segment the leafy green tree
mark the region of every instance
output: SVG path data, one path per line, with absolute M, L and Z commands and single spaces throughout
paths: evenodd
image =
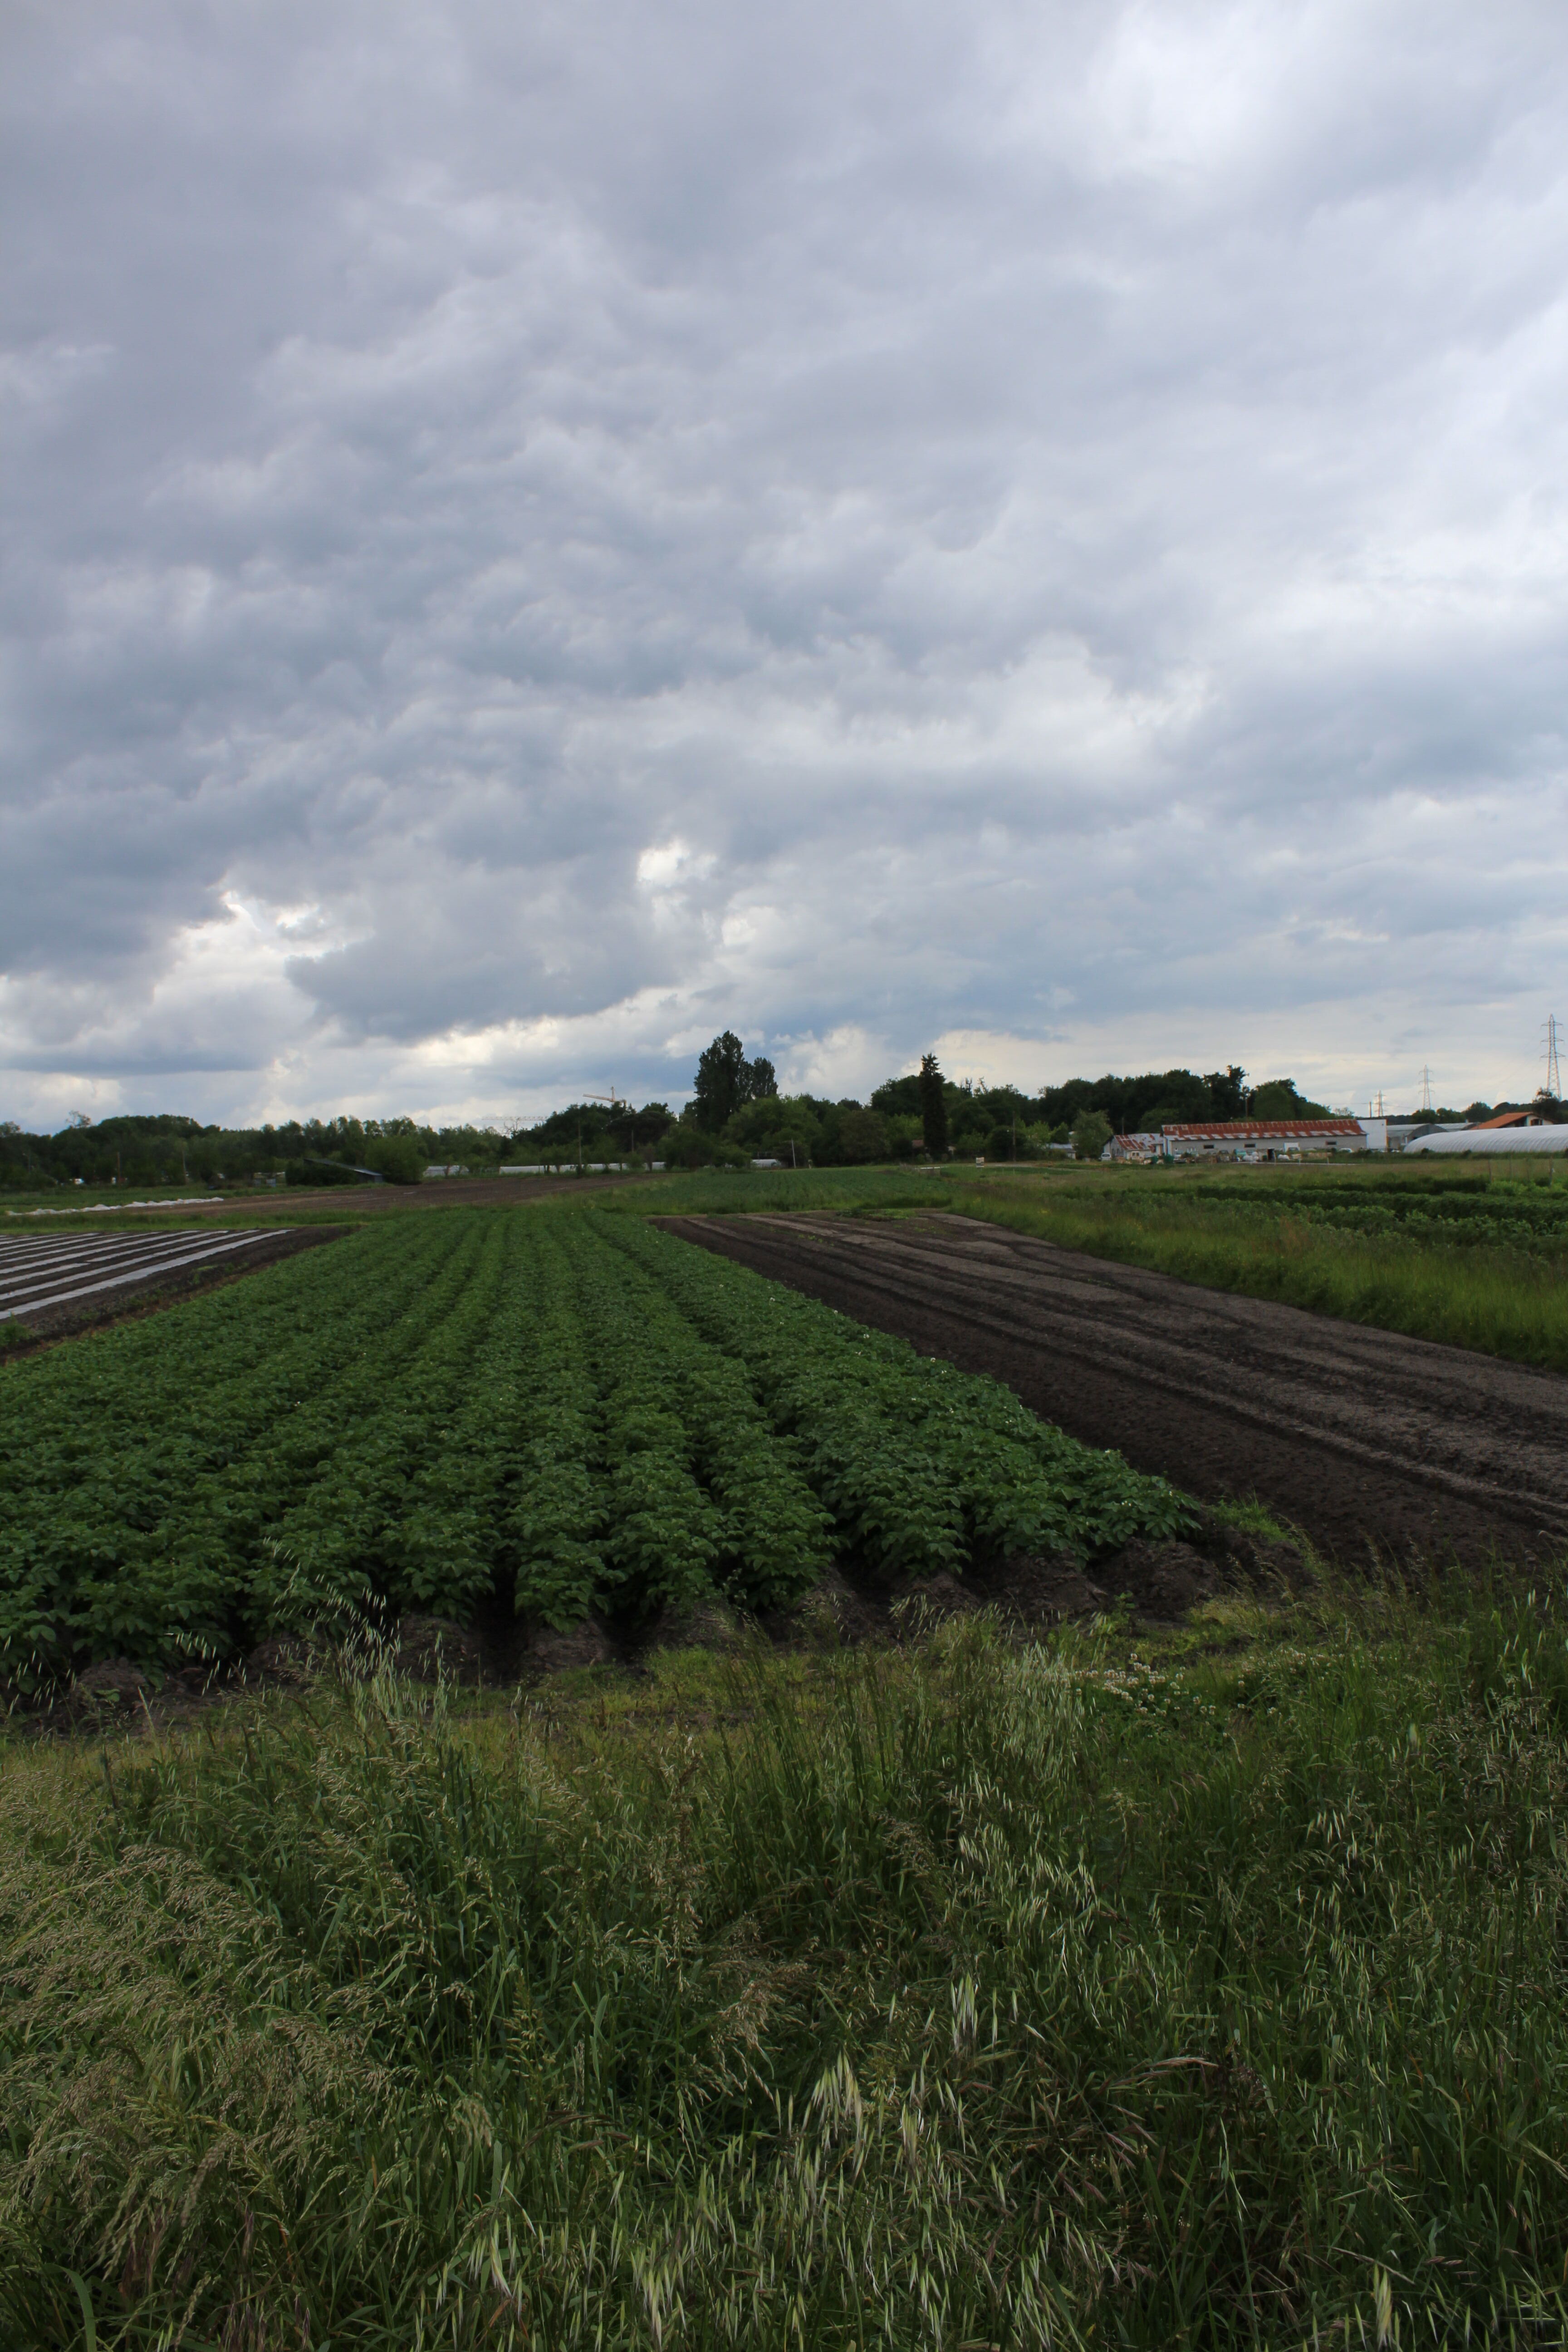
M 748 1167 L 751 1156 L 725 1138 L 708 1132 L 692 1121 L 680 1121 L 671 1126 L 660 1142 L 655 1154 L 668 1169 L 690 1170 L 711 1167 L 736 1169 Z
M 944 1083 L 935 1053 L 922 1055 L 919 1075 L 919 1105 L 925 1150 L 934 1160 L 944 1157 L 948 1149 L 949 1129 Z
M 1246 1070 L 1238 1065 L 1228 1065 L 1226 1070 L 1206 1073 L 1204 1081 L 1209 1091 L 1213 1118 L 1222 1121 L 1240 1119 L 1247 1115 L 1248 1097 Z
M 403 1133 L 386 1133 L 367 1139 L 363 1147 L 364 1157 L 360 1164 L 374 1170 L 390 1182 L 407 1186 L 422 1182 L 429 1154 L 416 1132 Z
M 1085 1109 L 1099 1110 L 1109 1119 L 1115 1132 L 1137 1131 L 1168 1121 L 1196 1122 L 1220 1117 L 1242 1115 L 1238 1093 L 1247 1075 L 1235 1065 L 1227 1072 L 1203 1078 L 1184 1067 L 1134 1076 L 1105 1076 L 1094 1081 L 1077 1078 L 1041 1090 L 1036 1112 L 1052 1125 L 1071 1125 Z M 1227 1082 L 1234 1082 L 1223 1099 L 1238 1104 L 1232 1109 L 1218 1108 L 1214 1091 L 1216 1076 L 1224 1089 Z
M 736 1111 L 751 1101 L 775 1097 L 778 1090 L 773 1063 L 763 1057 L 749 1062 L 741 1039 L 730 1030 L 716 1037 L 700 1057 L 690 1110 L 697 1125 L 714 1134 L 723 1129 Z
M 775 1157 L 801 1167 L 807 1165 L 820 1153 L 823 1125 L 808 1097 L 783 1097 L 775 1095 L 746 1105 L 734 1114 L 725 1129 L 725 1139 L 752 1157 Z
M 1110 1122 L 1100 1111 L 1086 1110 L 1079 1115 L 1072 1128 L 1071 1138 L 1075 1157 L 1079 1160 L 1099 1160 L 1111 1139 L 1113 1131 Z
M 889 1157 L 889 1139 L 886 1125 L 879 1113 L 855 1102 L 843 1108 L 838 1123 L 836 1156 L 841 1165 L 867 1165 Z
M 1291 1078 L 1271 1081 L 1257 1089 L 1252 1097 L 1250 1116 L 1259 1119 L 1271 1120 L 1306 1119 L 1331 1116 L 1326 1107 L 1300 1097 Z
M 919 1119 L 921 1106 L 921 1079 L 917 1073 L 886 1081 L 874 1089 L 870 1097 L 870 1107 L 887 1118 L 900 1117 Z

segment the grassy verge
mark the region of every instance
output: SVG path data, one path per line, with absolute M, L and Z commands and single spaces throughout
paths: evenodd
M 1230 1604 L 1154 1648 L 1110 1627 L 1022 1652 L 973 1623 L 894 1653 L 666 1658 L 638 1683 L 587 1675 L 489 1712 L 378 1679 L 243 1706 L 200 1738 L 4 1753 L 9 1798 L 0 1825 L 0 2306 L 30 2346 L 120 2345 L 217 2344 L 900 2347 L 1562 2341 L 1568 2242 L 1568 1621 L 1555 1601 L 1362 1595 L 1276 1619 Z
M 1131 1171 L 1049 1181 L 996 1181 L 955 1187 L 945 1206 L 1100 1256 L 1142 1265 L 1188 1280 L 1568 1372 L 1568 1258 L 1559 1250 L 1447 1246 L 1396 1232 L 1383 1237 L 1342 1231 L 1314 1221 L 1314 1175 L 1268 1182 L 1250 1203 L 1210 1196 L 1197 1181 Z M 1369 1198 L 1376 1200 L 1377 1177 L 1367 1179 Z

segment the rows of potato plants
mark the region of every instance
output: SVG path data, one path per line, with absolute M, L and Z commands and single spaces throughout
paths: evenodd
M 0 1520 L 0 1675 L 27 1685 L 116 1654 L 147 1664 L 228 1655 L 270 1633 L 369 1610 L 430 1612 L 465 1622 L 498 1602 L 563 1628 L 597 1609 L 639 1617 L 721 1591 L 752 1609 L 787 1604 L 837 1559 L 858 1557 L 895 1572 L 959 1570 L 994 1552 L 1064 1546 L 1086 1554 L 1180 1525 L 1184 1507 L 1171 1488 L 1041 1425 L 1001 1386 L 958 1371 L 629 1218 L 542 1209 L 389 1221 L 156 1317 L 16 1362 L 0 1372 L 5 1509 Z
M 1134 1472 L 1120 1455 L 1088 1448 L 1038 1420 L 1002 1383 L 965 1373 L 730 1262 L 689 1247 L 631 1218 L 596 1218 L 614 1244 L 646 1271 L 705 1340 L 743 1366 L 749 1384 L 776 1429 L 794 1437 L 810 1486 L 833 1515 L 837 1544 L 890 1571 L 963 1570 L 978 1558 L 1061 1549 L 1085 1553 L 1118 1548 L 1135 1535 L 1169 1536 L 1181 1529 L 1190 1507 L 1167 1483 Z

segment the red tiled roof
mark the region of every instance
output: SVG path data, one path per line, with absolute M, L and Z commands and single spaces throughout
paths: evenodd
M 1253 1140 L 1310 1139 L 1337 1137 L 1360 1137 L 1363 1130 L 1354 1118 L 1326 1118 L 1321 1119 L 1250 1121 L 1167 1125 L 1162 1129 L 1164 1137 L 1182 1139 L 1210 1139 L 1238 1142 Z

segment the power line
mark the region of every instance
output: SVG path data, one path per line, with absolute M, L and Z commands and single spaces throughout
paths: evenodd
M 1553 1098 L 1561 1099 L 1561 1083 L 1558 1045 L 1558 1026 L 1555 1015 L 1551 1013 L 1543 1025 L 1544 1045 L 1544 1057 L 1546 1065 L 1545 1094 Z

